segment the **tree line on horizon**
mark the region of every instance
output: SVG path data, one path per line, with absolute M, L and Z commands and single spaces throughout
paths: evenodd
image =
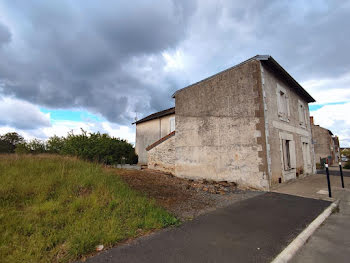
M 133 145 L 122 139 L 109 136 L 108 134 L 94 133 L 88 133 L 82 129 L 82 134 L 73 134 L 73 132 L 69 132 L 66 137 L 60 137 L 55 135 L 51 137 L 46 141 L 35 139 L 27 141 L 19 134 L 15 132 L 11 132 L 0 136 L 0 153 L 5 153 L 9 154 L 13 153 L 22 154 L 43 154 L 43 153 L 75 156 L 85 160 L 99 162 L 107 165 L 120 164 L 136 164 L 138 160 L 138 157 L 135 152 Z

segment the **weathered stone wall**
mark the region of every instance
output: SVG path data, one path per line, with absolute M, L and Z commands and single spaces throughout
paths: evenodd
M 194 179 L 206 179 L 210 180 L 235 182 L 240 185 L 265 190 L 269 188 L 266 165 L 266 147 L 264 123 L 264 115 L 262 99 L 260 65 L 259 61 L 248 61 L 177 92 L 175 96 L 176 106 L 176 140 L 175 149 L 176 153 L 175 170 L 176 176 Z
M 313 149 L 310 122 L 308 104 L 303 97 L 297 94 L 293 88 L 267 66 L 262 63 L 261 66 L 262 78 L 265 106 L 266 111 L 265 120 L 267 124 L 268 158 L 270 173 L 270 185 L 279 184 L 279 179 L 283 182 L 295 178 L 300 175 L 314 173 L 315 169 Z M 295 158 L 295 168 L 285 171 L 283 163 L 282 140 L 292 140 L 295 146 L 295 150 L 291 158 Z M 277 84 L 285 90 L 288 98 L 289 110 L 289 119 L 282 119 L 278 114 Z M 305 105 L 306 115 L 305 125 L 301 125 L 299 119 L 299 101 Z M 308 152 L 310 161 L 306 161 L 306 155 L 302 148 L 303 142 L 308 144 L 309 151 Z
M 175 168 L 175 136 L 173 136 L 162 142 L 148 151 L 148 167 L 149 169 L 153 169 L 161 171 L 168 173 L 174 174 Z
M 331 135 L 328 130 L 317 125 L 312 125 L 312 132 L 314 144 L 315 154 L 315 159 L 316 163 L 320 163 L 320 158 L 327 158 L 334 155 L 332 152 L 332 144 L 333 140 Z
M 140 123 L 136 125 L 136 135 L 135 150 L 138 155 L 138 164 L 147 164 L 147 160 L 148 161 L 146 148 L 153 143 L 163 137 L 170 133 L 170 118 L 175 116 L 175 114 L 170 115 L 166 116 L 160 118 Z

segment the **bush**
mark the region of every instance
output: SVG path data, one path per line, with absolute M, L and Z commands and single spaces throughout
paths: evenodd
M 27 143 L 27 146 L 30 152 L 34 154 L 46 153 L 46 146 L 44 142 L 37 139 L 34 139 Z
M 18 154 L 25 154 L 29 153 L 34 154 L 38 154 L 45 153 L 46 151 L 46 146 L 44 142 L 37 139 L 34 139 L 28 142 L 24 142 L 17 145 L 15 151 Z
M 63 146 L 61 150 L 61 153 L 66 155 L 77 156 L 85 160 L 94 161 L 110 165 L 111 164 L 115 164 L 124 163 L 133 164 L 137 163 L 137 156 L 133 147 L 133 146 L 126 141 L 118 138 L 111 137 L 107 134 L 93 133 L 88 133 L 82 129 L 82 134 L 76 135 L 70 132 L 64 140 Z
M 343 167 L 345 169 L 350 169 L 350 161 L 348 161 L 348 163 L 347 161 Z
M 59 137 L 55 135 L 54 136 L 49 138 L 46 144 L 46 149 L 48 153 L 53 153 L 57 154 L 61 153 L 64 146 L 65 140 L 65 138 L 63 137 Z
M 88 133 L 82 129 L 82 134 L 76 135 L 72 133 L 68 133 L 67 137 L 60 137 L 56 136 L 50 137 L 46 143 L 37 139 L 32 140 L 28 142 L 24 141 L 23 137 L 17 134 L 8 134 L 0 137 L 1 139 L 7 135 L 6 139 L 0 141 L 0 148 L 4 148 L 3 152 L 10 153 L 15 152 L 19 154 L 29 153 L 34 154 L 46 153 L 76 156 L 85 160 L 93 161 L 109 165 L 116 164 L 136 164 L 138 161 L 138 157 L 133 146 L 125 140 L 117 138 L 111 137 L 107 134 L 95 133 Z
M 26 143 L 22 143 L 20 144 L 19 144 L 16 146 L 15 153 L 20 154 L 26 154 L 30 153 L 30 152 L 29 148 L 28 148 Z

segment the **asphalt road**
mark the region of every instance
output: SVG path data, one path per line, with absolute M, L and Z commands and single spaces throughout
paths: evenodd
M 340 176 L 340 171 L 338 170 L 329 170 L 329 174 L 332 175 L 336 176 Z M 343 171 L 343 176 L 350 177 L 350 171 L 346 170 L 348 171 Z M 317 174 L 326 174 L 326 170 L 317 170 Z
M 179 227 L 161 231 L 147 237 L 138 239 L 130 244 L 116 247 L 108 250 L 86 261 L 91 263 L 112 262 L 203 262 L 269 262 L 276 256 L 315 218 L 328 206 L 330 202 L 270 192 L 243 201 L 198 217 L 192 221 L 185 223 Z
M 346 190 L 335 190 L 334 193 L 340 200 L 340 205 L 339 212 L 332 214 L 310 238 L 306 244 L 302 247 L 291 261 L 291 263 L 314 263 L 312 262 L 323 263 L 333 262 L 340 263 L 348 263 L 350 256 L 350 192 Z

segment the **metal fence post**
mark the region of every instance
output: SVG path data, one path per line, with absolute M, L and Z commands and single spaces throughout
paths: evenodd
M 342 188 L 346 188 L 344 186 L 344 182 L 343 175 L 342 166 L 341 162 L 339 162 L 340 172 L 342 187 Z
M 328 187 L 329 197 L 332 197 L 331 190 L 330 180 L 329 176 L 328 163 L 325 164 L 326 170 L 327 179 Z

